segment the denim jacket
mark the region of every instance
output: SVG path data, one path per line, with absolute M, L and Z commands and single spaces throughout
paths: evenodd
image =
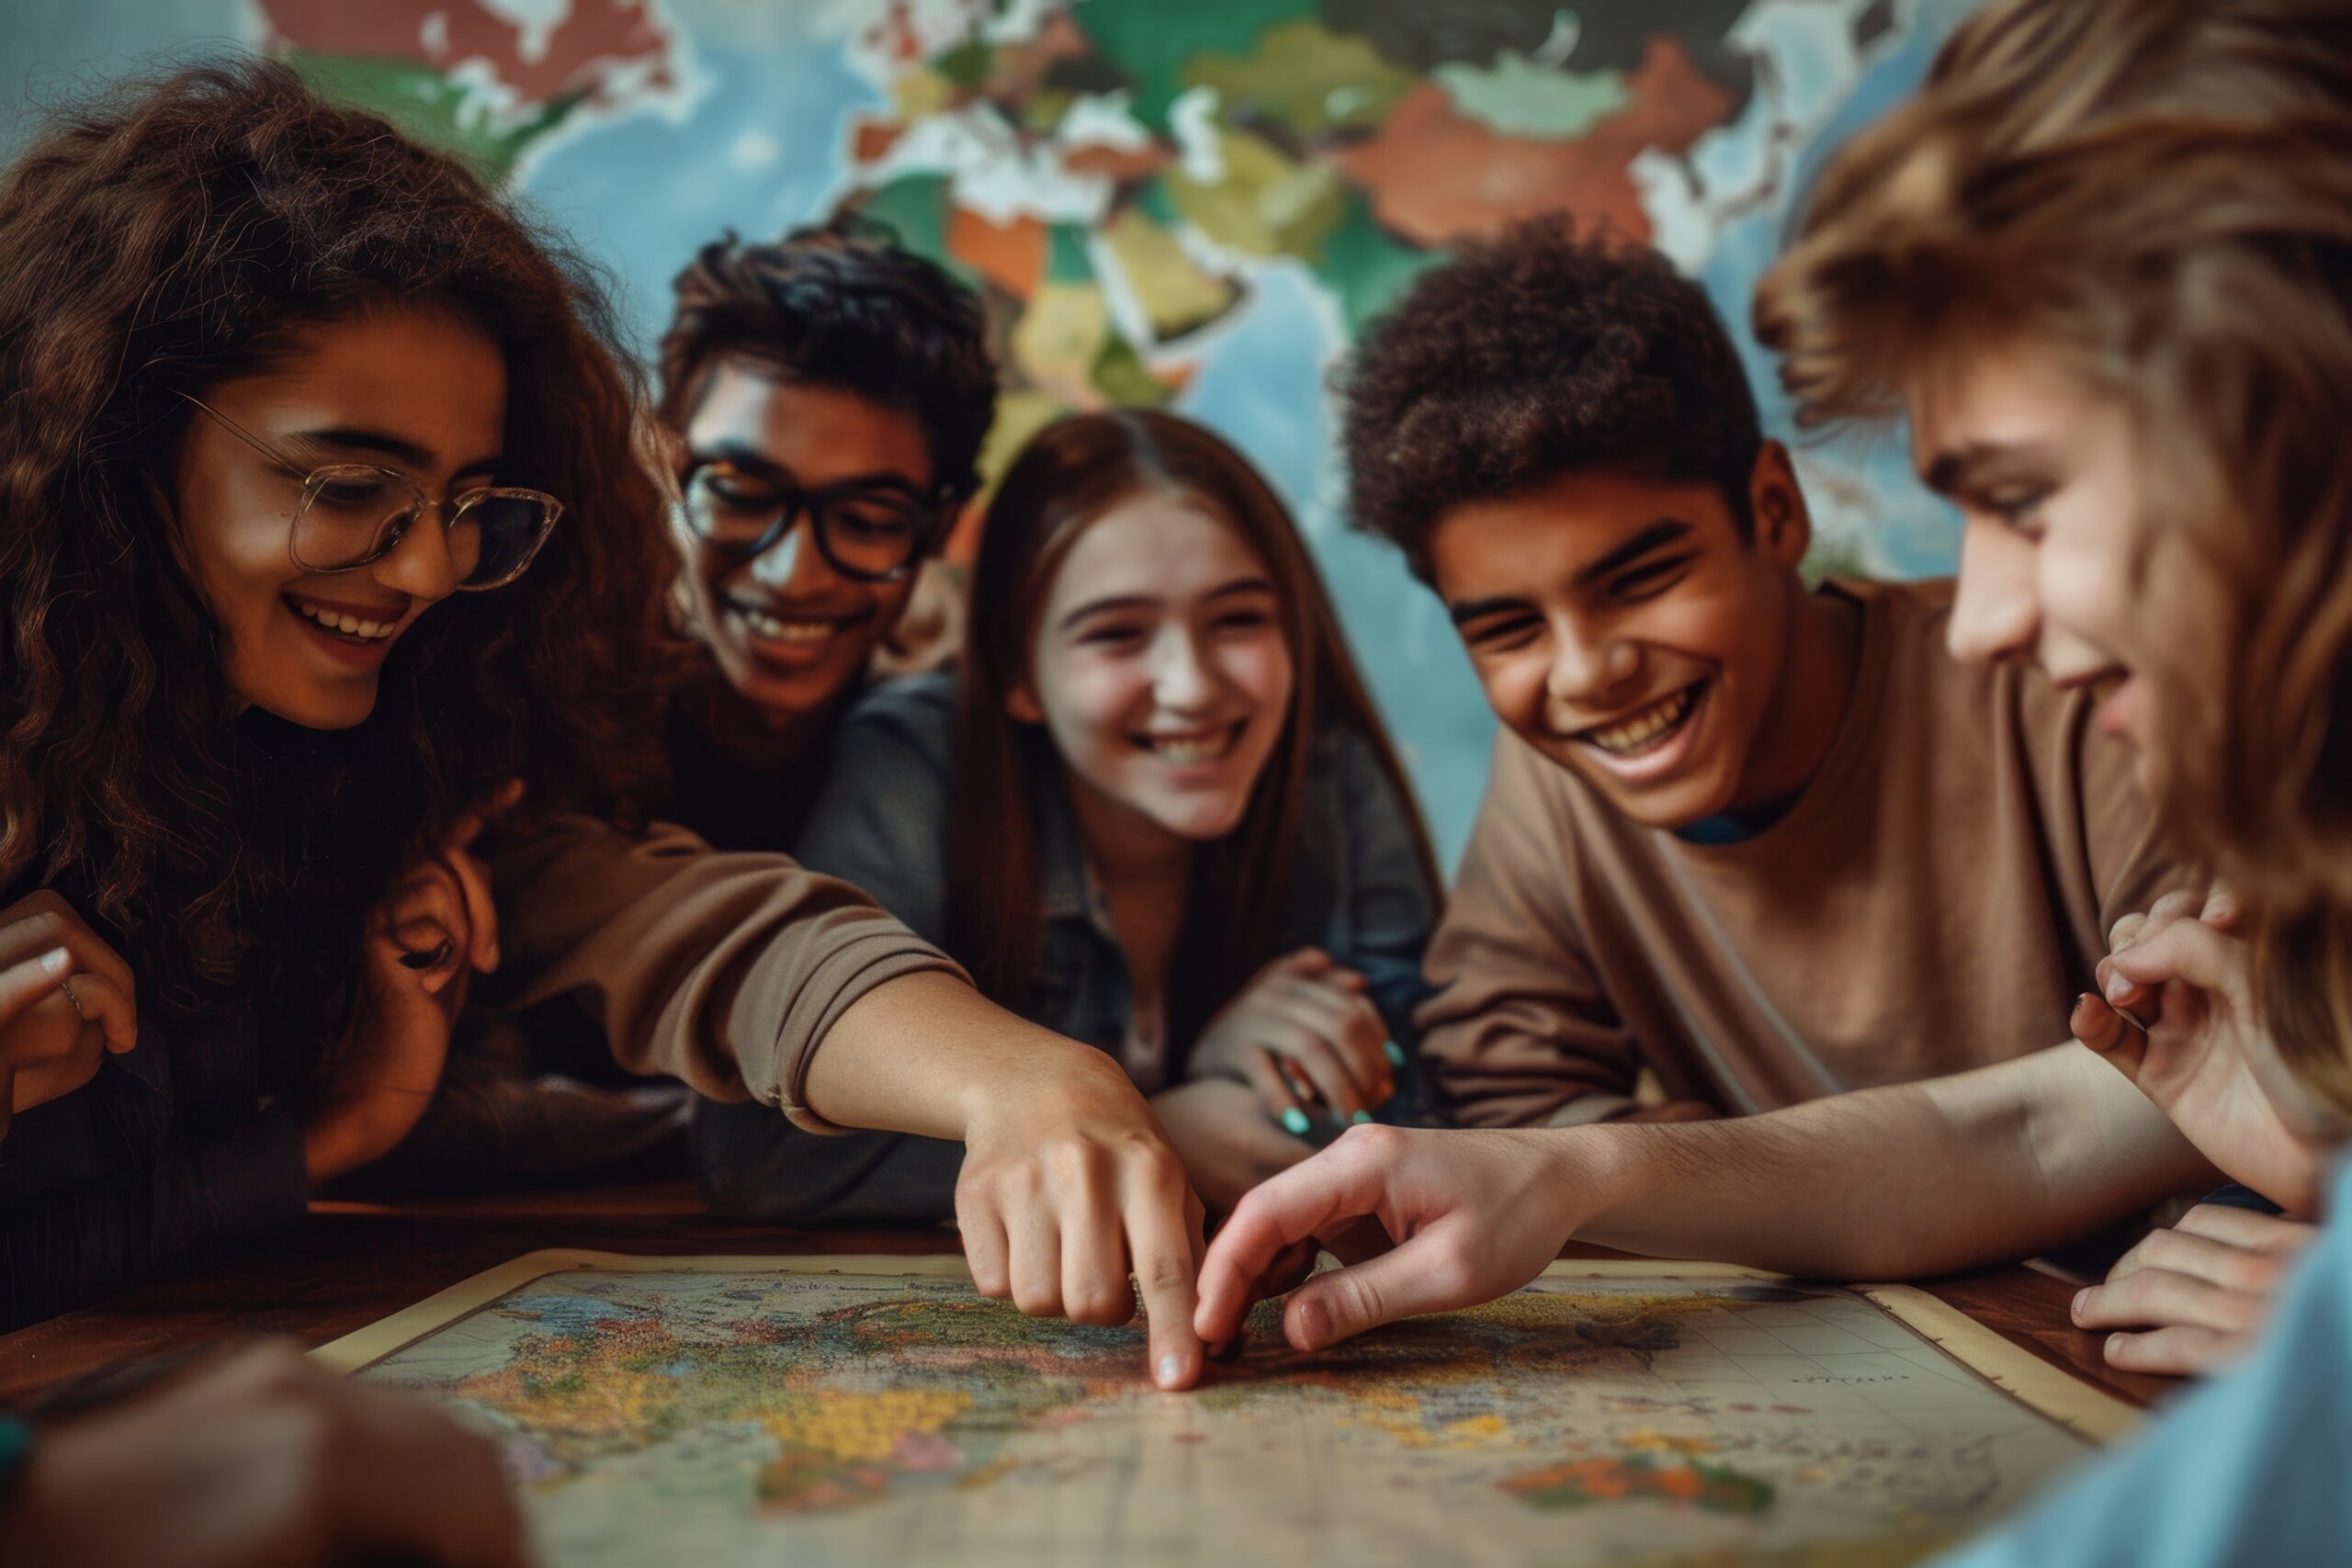
M 1399 1042 L 1409 1046 L 1409 1014 L 1426 992 L 1419 967 L 1439 897 L 1417 862 L 1410 804 L 1397 796 L 1363 737 L 1335 730 L 1318 736 L 1310 761 L 1297 854 L 1276 951 L 1316 945 L 1366 978 L 1368 992 Z M 923 939 L 949 950 L 948 818 L 955 784 L 952 737 L 957 677 L 944 671 L 876 686 L 844 720 L 825 780 L 796 850 L 807 867 L 858 885 Z M 714 1106 L 701 1110 L 702 1166 L 722 1205 L 772 1218 L 883 1223 L 950 1214 L 955 1164 L 944 1151 L 926 1154 L 923 1179 L 906 1184 L 905 1145 L 929 1142 L 886 1134 L 817 1139 Z M 1024 1017 L 1056 1032 L 1118 1055 L 1128 1031 L 1131 993 L 1126 965 L 1084 853 L 1075 814 L 1059 782 L 1037 804 L 1045 934 Z M 1167 1085 L 1143 1080 L 1148 1094 Z

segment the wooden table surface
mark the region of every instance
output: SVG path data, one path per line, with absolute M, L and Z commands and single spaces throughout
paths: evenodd
M 535 1249 L 560 1247 L 652 1254 L 808 1254 L 952 1252 L 956 1240 L 950 1231 L 808 1231 L 726 1222 L 707 1215 L 691 1185 L 681 1182 L 475 1198 L 405 1205 L 317 1204 L 304 1228 L 271 1246 L 188 1270 L 0 1338 L 0 1409 L 93 1397 L 141 1380 L 143 1369 L 255 1334 L 285 1335 L 311 1347 L 339 1337 L 483 1269 Z M 2110 1371 L 2098 1359 L 2099 1337 L 2073 1328 L 2066 1313 L 2075 1286 L 2024 1268 L 2007 1268 L 1920 1284 L 1925 1289 L 2055 1365 L 2142 1405 L 2174 1385 L 2168 1381 Z M 1571 1248 L 1568 1257 L 1616 1257 L 1599 1248 Z

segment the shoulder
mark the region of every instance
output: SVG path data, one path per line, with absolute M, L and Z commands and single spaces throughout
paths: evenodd
M 941 670 L 877 682 L 855 700 L 843 720 L 844 734 L 853 729 L 890 734 L 930 750 L 944 750 L 952 736 L 957 702 L 958 678 L 954 670 Z
M 844 716 L 834 739 L 831 774 L 837 778 L 846 770 L 880 766 L 901 768 L 915 763 L 944 777 L 950 769 L 958 684 L 954 671 L 943 671 L 880 682 L 862 694 Z

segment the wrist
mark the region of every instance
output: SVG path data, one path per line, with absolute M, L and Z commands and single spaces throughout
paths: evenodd
M 1540 1221 L 1544 1233 L 1563 1245 L 1602 1222 L 1623 1204 L 1633 1169 L 1626 1139 L 1614 1135 L 1615 1124 L 1596 1123 L 1574 1127 L 1535 1130 L 1529 1134 L 1540 1144 Z

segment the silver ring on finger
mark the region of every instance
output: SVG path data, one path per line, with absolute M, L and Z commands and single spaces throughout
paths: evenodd
M 78 1017 L 87 1022 L 87 1014 L 80 1001 L 73 985 L 74 976 L 70 976 L 60 983 L 60 988 Z

